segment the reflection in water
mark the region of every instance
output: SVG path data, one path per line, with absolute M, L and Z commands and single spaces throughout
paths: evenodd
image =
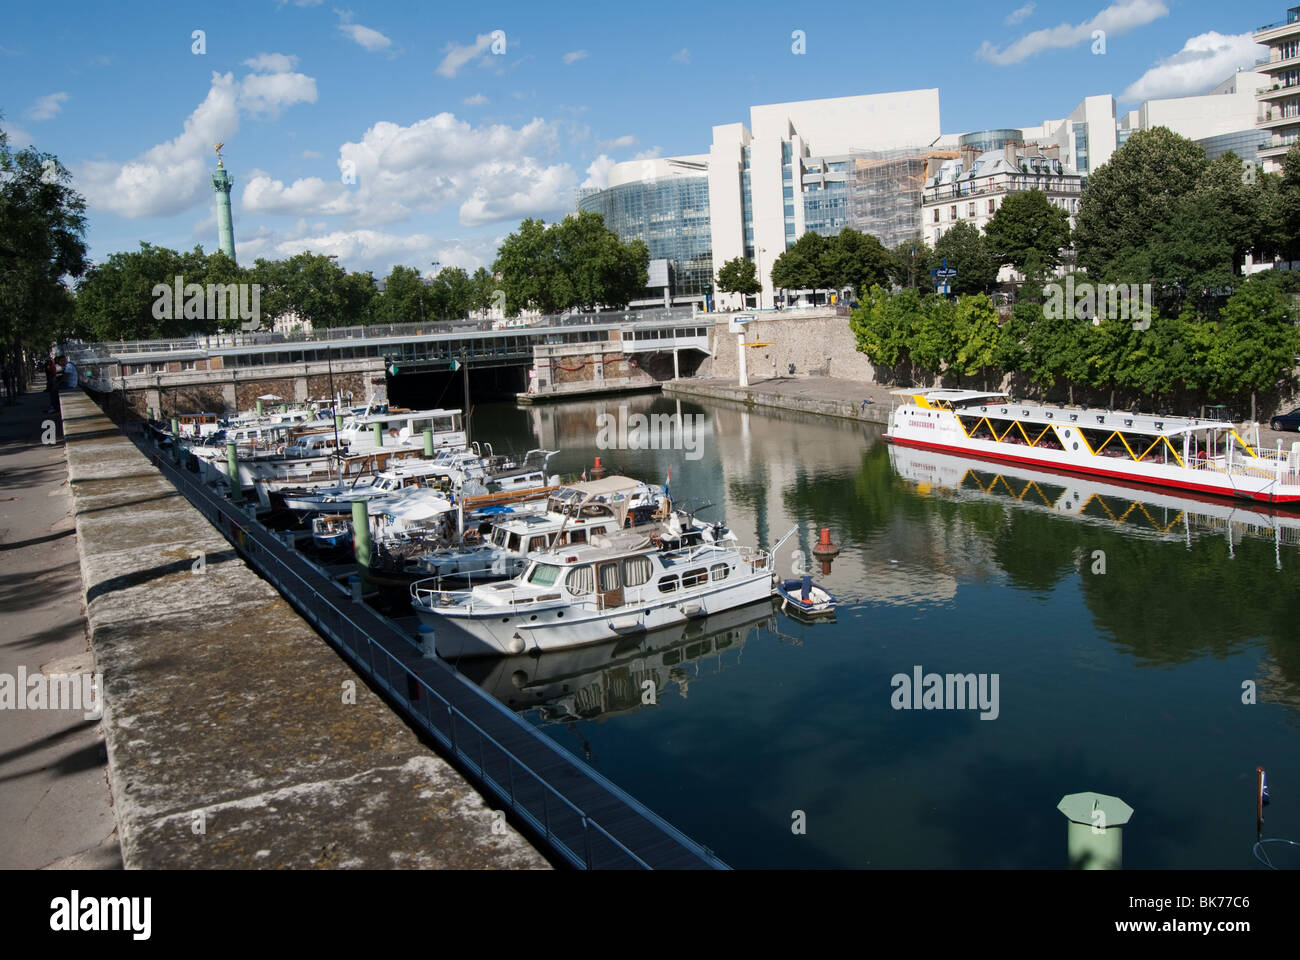
M 767 543 L 794 524 L 800 534 L 778 557 L 777 573 L 791 577 L 794 548 L 808 558 L 823 526 L 842 550 L 820 582 L 838 598 L 837 622 L 808 627 L 758 608 L 776 624 L 704 621 L 700 637 L 646 638 L 647 647 L 607 647 L 471 665 L 483 685 L 563 743 L 591 757 L 596 768 L 735 866 L 1064 866 L 1065 825 L 1055 807 L 1062 795 L 1089 790 L 1120 796 L 1137 810 L 1124 838 L 1126 866 L 1252 866 L 1254 767 L 1263 764 L 1275 784 L 1300 783 L 1300 656 L 1296 518 L 1229 502 L 1211 502 L 889 447 L 873 425 L 681 400 L 681 413 L 706 417 L 702 460 L 688 460 L 682 450 L 608 450 L 594 445 L 600 412 L 677 413 L 678 401 L 642 396 L 524 409 L 501 405 L 478 408 L 475 427 L 500 448 L 558 447 L 555 470 L 578 473 L 599 455 L 609 470 L 660 482 L 671 466 L 674 497 L 707 499 L 743 543 Z M 958 711 L 894 711 L 889 678 L 920 664 L 926 671 L 1000 674 L 1001 711 L 993 722 Z M 1276 835 L 1300 837 L 1300 802 L 1278 789 L 1268 826 Z M 808 835 L 791 836 L 791 810 L 807 812 Z M 1258 703 L 1242 704 L 1243 682 L 1257 684 Z M 654 681 L 657 706 L 643 704 L 644 681 Z
M 580 648 L 461 663 L 460 672 L 516 711 L 533 711 L 542 724 L 608 718 L 660 703 L 673 691 L 684 701 L 706 663 L 709 674 L 740 665 L 744 645 L 760 629 L 775 630 L 770 600 L 685 623 L 681 626 Z

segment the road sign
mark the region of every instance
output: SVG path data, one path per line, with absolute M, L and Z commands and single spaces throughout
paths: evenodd
M 453 373 L 460 369 L 461 365 L 460 361 L 456 360 L 452 360 L 450 365 L 450 369 Z
M 955 278 L 957 275 L 957 270 L 954 268 L 944 267 L 932 271 L 935 276 L 941 279 L 948 280 Z

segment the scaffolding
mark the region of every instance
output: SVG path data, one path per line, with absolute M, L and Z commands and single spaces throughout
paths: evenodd
M 876 236 L 884 246 L 891 249 L 906 241 L 922 236 L 922 198 L 924 186 L 931 161 L 959 157 L 958 151 L 918 147 L 883 151 L 852 150 L 850 155 L 854 175 L 850 192 L 849 227 Z

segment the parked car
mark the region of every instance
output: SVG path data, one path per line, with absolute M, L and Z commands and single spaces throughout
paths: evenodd
M 1276 431 L 1300 430 L 1300 408 L 1296 408 L 1287 413 L 1278 415 L 1270 420 L 1269 424 L 1270 428 Z

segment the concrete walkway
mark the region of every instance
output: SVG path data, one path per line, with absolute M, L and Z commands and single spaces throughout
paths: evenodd
M 40 391 L 27 393 L 18 404 L 0 411 L 0 610 L 4 625 L 0 635 L 0 673 L 16 680 L 21 667 L 29 675 L 93 673 L 84 616 L 82 585 L 63 445 L 55 430 L 56 415 L 45 414 L 48 396 Z M 84 709 L 0 709 L 0 869 L 65 868 L 120 868 L 122 864 L 111 805 L 100 721 L 86 718 Z M 13 691 L 26 703 L 26 690 Z
M 84 393 L 63 395 L 69 476 L 92 647 L 107 690 L 103 724 L 123 861 L 129 868 L 547 868 L 547 860 L 491 810 L 459 773 L 422 742 L 273 589 L 242 562 L 228 542 L 165 479 Z

